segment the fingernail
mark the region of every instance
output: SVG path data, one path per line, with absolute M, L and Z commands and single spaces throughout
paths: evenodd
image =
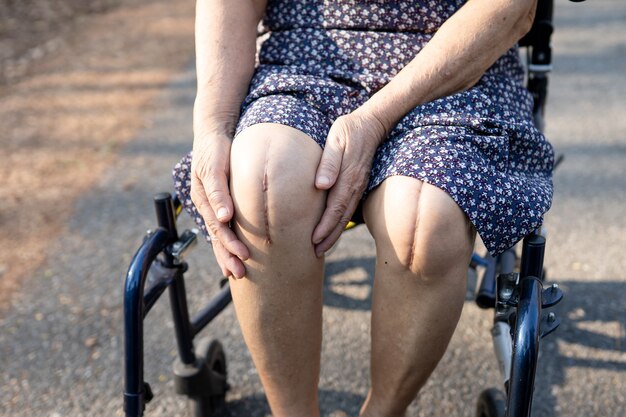
M 330 180 L 328 177 L 324 176 L 319 176 L 317 179 L 317 184 L 321 186 L 325 186 L 330 184 Z
M 218 209 L 217 214 L 218 219 L 222 219 L 228 216 L 228 209 L 224 207 Z

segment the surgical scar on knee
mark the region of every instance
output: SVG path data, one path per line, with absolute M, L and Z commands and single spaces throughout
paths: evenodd
M 267 151 L 265 161 L 262 187 L 263 193 L 263 208 L 264 222 L 266 242 L 268 245 L 272 243 L 271 237 L 269 229 L 268 194 L 268 170 L 269 160 L 268 162 L 269 157 L 267 156 L 268 152 Z

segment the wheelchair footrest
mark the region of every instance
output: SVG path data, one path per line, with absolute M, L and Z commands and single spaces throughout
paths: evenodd
M 560 325 L 560 321 L 553 312 L 546 314 L 542 314 L 540 326 L 541 331 L 540 336 L 542 338 L 548 335 L 554 331 Z
M 551 307 L 555 305 L 561 301 L 563 297 L 563 292 L 559 288 L 557 284 L 553 284 L 547 288 L 542 291 L 542 308 L 546 308 Z

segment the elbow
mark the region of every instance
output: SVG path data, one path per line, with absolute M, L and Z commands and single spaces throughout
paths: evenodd
M 516 37 L 516 41 L 520 39 L 528 33 L 531 29 L 533 25 L 535 17 L 537 5 L 537 0 L 530 0 L 532 1 L 519 2 L 524 4 L 519 14 L 519 17 L 515 23 L 513 28 L 513 32 Z

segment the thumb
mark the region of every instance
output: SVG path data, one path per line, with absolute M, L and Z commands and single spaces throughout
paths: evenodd
M 338 177 L 343 157 L 344 150 L 336 136 L 333 135 L 328 137 L 316 174 L 315 185 L 318 189 L 326 190 L 331 188 L 335 183 Z

